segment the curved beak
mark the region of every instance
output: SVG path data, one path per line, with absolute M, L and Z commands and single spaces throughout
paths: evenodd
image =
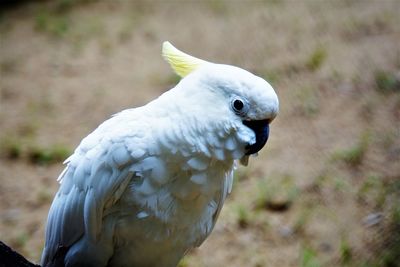
M 255 143 L 251 145 L 247 145 L 245 149 L 246 149 L 245 155 L 249 155 L 254 154 L 261 150 L 263 148 L 267 141 L 269 136 L 269 126 L 270 120 L 267 119 L 265 120 L 247 121 L 243 121 L 243 124 L 253 130 L 256 136 L 256 143 Z

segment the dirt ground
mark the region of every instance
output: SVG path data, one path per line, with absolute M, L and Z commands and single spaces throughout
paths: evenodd
M 252 158 L 249 166 L 238 170 L 233 191 L 223 209 L 215 230 L 202 246 L 188 254 L 180 263 L 180 267 L 263 266 L 400 266 L 400 0 L 368 1 L 294 1 L 285 0 L 255 1 L 125 1 L 56 0 L 52 1 L 24 1 L 0 7 L 0 239 L 33 261 L 38 262 L 43 247 L 45 222 L 51 201 L 58 187 L 56 178 L 63 168 L 62 162 L 88 133 L 104 120 L 122 109 L 143 105 L 173 86 L 178 80 L 160 56 L 161 43 L 167 39 L 183 50 L 210 61 L 241 66 L 267 79 L 277 91 L 281 105 L 280 114 L 271 126 L 270 140 L 257 158 Z

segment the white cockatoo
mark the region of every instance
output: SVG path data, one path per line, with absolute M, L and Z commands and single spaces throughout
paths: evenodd
M 234 169 L 237 161 L 247 166 L 249 156 L 257 153 L 265 144 L 269 135 L 269 124 L 276 117 L 279 106 L 277 95 L 267 81 L 238 67 L 208 62 L 183 53 L 166 41 L 163 45 L 163 56 L 182 79 L 176 86 L 143 107 L 124 110 L 103 123 L 83 140 L 72 155 L 65 161 L 66 167 L 59 177 L 60 186 L 49 211 L 46 233 L 46 241 L 41 261 L 43 267 L 77 266 L 100 267 L 110 266 L 121 267 L 175 267 L 187 251 L 201 244 L 212 231 L 224 202 L 232 187 Z

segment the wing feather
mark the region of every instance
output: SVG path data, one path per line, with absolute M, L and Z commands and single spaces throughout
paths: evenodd
M 225 200 L 230 193 L 232 189 L 233 181 L 234 178 L 233 173 L 233 168 L 232 170 L 227 173 L 226 173 L 225 177 L 222 181 L 222 185 L 221 190 L 218 194 L 216 199 L 217 207 L 216 211 L 213 216 L 213 227 L 214 227 L 220 213 Z
M 46 233 L 46 242 L 42 257 L 42 266 L 51 266 L 51 262 L 60 260 L 54 258 L 59 256 L 58 250 L 68 248 L 79 240 L 85 235 L 90 240 L 95 242 L 100 234 L 103 216 L 105 207 L 109 208 L 118 201 L 128 185 L 133 174 L 129 169 L 128 165 L 134 161 L 134 159 L 126 148 L 124 136 L 120 136 L 119 142 L 104 138 L 104 142 L 96 131 L 82 141 L 82 148 L 78 147 L 74 154 L 68 159 L 66 168 L 62 173 L 59 178 L 61 184 L 59 190 L 54 199 L 49 212 Z

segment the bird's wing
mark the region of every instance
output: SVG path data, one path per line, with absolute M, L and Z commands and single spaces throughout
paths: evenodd
M 227 197 L 231 192 L 233 184 L 233 179 L 234 179 L 233 175 L 234 169 L 233 167 L 232 169 L 225 173 L 225 176 L 223 180 L 222 178 L 220 190 L 216 192 L 211 204 L 213 208 L 213 212 L 211 220 L 211 229 L 209 229 L 208 233 L 211 233 L 216 223 L 222 208 L 225 200 Z M 204 242 L 208 235 L 208 234 L 203 236 L 197 241 L 195 245 L 198 247 L 199 246 Z
M 84 139 L 73 155 L 66 161 L 68 165 L 59 177 L 61 185 L 59 190 L 54 199 L 49 212 L 46 233 L 46 242 L 42 257 L 42 265 L 54 261 L 56 257 L 65 257 L 65 250 L 79 240 L 83 235 L 90 240 L 96 241 L 101 230 L 103 214 L 107 208 L 113 206 L 125 190 L 133 174 L 129 169 L 129 165 L 135 162 L 135 157 L 145 154 L 140 151 L 131 152 L 127 147 L 127 138 L 131 143 L 135 138 L 134 134 L 125 134 L 123 129 L 109 131 L 110 127 L 100 126 L 96 131 Z
M 215 200 L 217 204 L 217 208 L 216 211 L 213 216 L 213 227 L 214 227 L 219 215 L 223 205 L 226 198 L 231 192 L 233 184 L 233 173 L 234 169 L 232 168 L 231 170 L 226 173 L 224 178 L 222 182 L 221 190 L 219 191 Z

